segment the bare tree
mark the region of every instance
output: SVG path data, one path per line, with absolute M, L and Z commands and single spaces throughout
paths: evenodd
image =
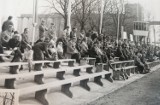
M 4 93 L 0 93 L 0 98 L 2 99 L 0 103 L 2 103 L 2 105 L 14 105 L 15 93 L 13 92 L 14 93 L 10 92 L 6 92 Z
M 74 16 L 74 20 L 78 22 L 80 26 L 81 30 L 85 30 L 85 27 L 88 21 L 89 20 L 92 13 L 95 12 L 95 8 L 98 3 L 96 2 L 99 0 L 75 0 L 75 3 L 76 7 L 74 9 L 72 14 L 74 15 L 73 18 Z
M 67 25 L 67 19 L 68 15 L 67 17 L 68 13 L 67 11 L 68 7 L 68 1 L 70 0 L 45 0 L 51 5 L 46 6 L 50 9 L 54 11 L 51 12 L 55 11 L 61 15 L 64 19 L 64 29 Z M 73 0 L 71 6 L 71 11 L 73 11 L 76 7 L 76 6 L 80 4 L 81 3 L 76 2 L 76 5 Z M 76 1 L 78 0 L 75 0 Z

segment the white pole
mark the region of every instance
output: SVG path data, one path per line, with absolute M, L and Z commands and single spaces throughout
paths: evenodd
M 69 26 L 69 33 L 71 30 L 71 17 L 70 19 L 71 15 L 71 0 L 68 0 L 68 4 L 67 13 L 67 26 Z
M 104 1 L 102 0 L 100 2 L 101 7 L 100 16 L 100 21 L 99 32 L 101 35 L 102 28 L 103 16 L 104 5 Z
M 32 47 L 34 44 L 36 31 L 37 19 L 37 8 L 38 0 L 33 0 L 33 27 L 32 40 Z
M 117 29 L 117 45 L 118 43 L 118 42 L 119 38 L 118 40 L 119 34 L 119 24 L 120 18 L 119 9 L 118 11 L 118 16 Z

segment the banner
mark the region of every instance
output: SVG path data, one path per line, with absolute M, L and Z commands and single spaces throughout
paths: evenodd
M 123 32 L 122 37 L 122 39 L 128 39 L 127 36 L 127 32 Z
M 130 35 L 130 41 L 135 41 L 133 39 L 133 35 L 131 33 Z

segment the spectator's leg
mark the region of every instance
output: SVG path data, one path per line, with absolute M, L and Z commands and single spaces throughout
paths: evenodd
M 3 48 L 3 47 L 0 43 L 0 54 L 3 54 L 4 53 Z M 0 55 L 0 62 L 6 62 L 4 60 Z
M 76 62 L 79 63 L 80 63 L 80 55 L 77 53 L 73 54 L 72 53 L 71 59 L 76 59 Z

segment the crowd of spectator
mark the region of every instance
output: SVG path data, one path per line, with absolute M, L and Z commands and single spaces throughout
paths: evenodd
M 153 47 L 152 45 L 146 44 L 136 44 L 126 39 L 124 40 L 119 40 L 118 43 L 115 40 L 108 36 L 102 34 L 98 34 L 96 31 L 90 30 L 86 32 L 82 30 L 81 32 L 77 32 L 77 28 L 72 28 L 71 32 L 69 31 L 70 27 L 67 26 L 60 38 L 59 36 L 58 38 L 55 32 L 55 27 L 53 23 L 51 23 L 51 25 L 48 29 L 45 25 L 45 21 L 43 19 L 39 27 L 39 39 L 35 42 L 34 46 L 31 46 L 29 41 L 28 38 L 28 32 L 29 32 L 28 28 L 25 28 L 23 33 L 21 34 L 14 30 L 14 25 L 12 21 L 12 17 L 10 16 L 9 16 L 7 21 L 4 22 L 2 26 L 2 27 L 0 50 L 2 54 L 4 46 L 7 50 L 12 49 L 14 50 L 18 48 L 21 52 L 25 55 L 22 60 L 27 59 L 29 63 L 30 64 L 32 60 L 41 60 L 48 59 L 52 60 L 63 59 L 76 59 L 77 64 L 78 63 L 85 57 L 91 57 L 96 58 L 96 64 L 99 63 L 108 63 L 110 66 L 110 62 L 116 57 L 120 57 L 119 58 L 120 61 L 129 60 L 133 60 L 135 61 L 135 65 L 139 68 L 139 73 L 144 73 L 149 72 L 149 68 L 146 62 L 151 62 L 159 58 L 160 56 L 160 48 L 158 47 Z M 0 58 L 0 62 L 4 62 L 3 58 L 1 56 Z

